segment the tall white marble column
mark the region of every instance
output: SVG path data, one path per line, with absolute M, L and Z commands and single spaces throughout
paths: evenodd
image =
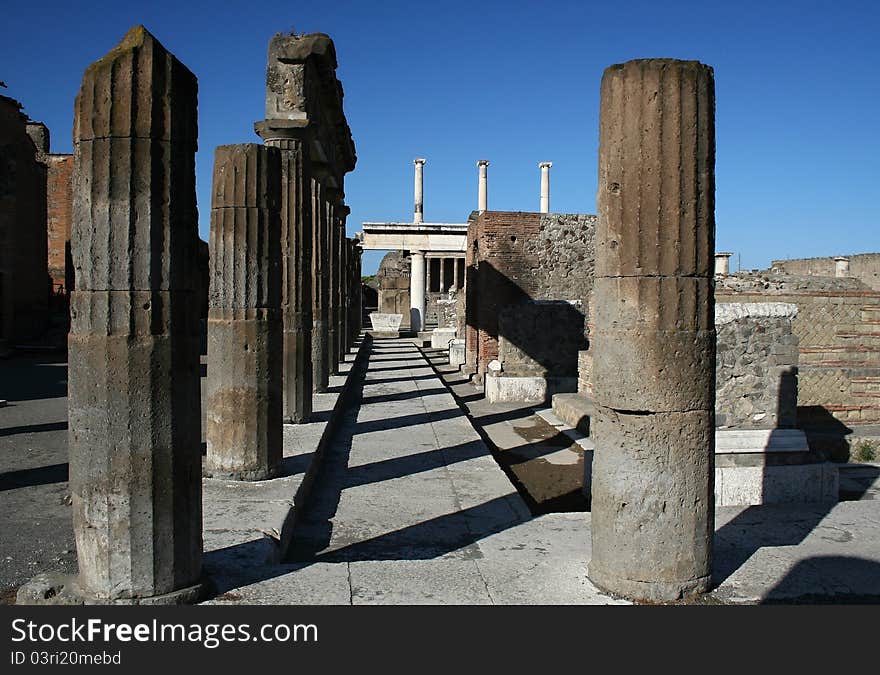
M 482 212 L 487 210 L 487 168 L 489 164 L 489 160 L 478 160 L 479 179 L 478 202 L 478 211 Z
M 411 330 L 417 332 L 423 329 L 426 304 L 425 299 L 426 288 L 425 283 L 426 279 L 425 258 L 423 251 L 411 251 L 410 299 L 410 320 Z
M 540 162 L 539 166 L 541 170 L 541 181 L 540 204 L 540 213 L 549 213 L 550 193 L 550 177 L 549 172 L 552 162 Z
M 414 161 L 415 170 L 414 177 L 414 218 L 413 222 L 417 224 L 423 222 L 423 167 L 426 162 L 425 158 L 416 158 Z

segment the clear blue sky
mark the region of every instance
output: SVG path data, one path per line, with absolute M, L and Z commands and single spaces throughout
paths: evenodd
M 743 268 L 766 267 L 772 258 L 880 251 L 880 69 L 880 2 L 833 2 L 550 2 L 274 2 L 69 2 L 4 0 L 0 20 L 0 77 L 9 87 L 2 92 L 23 102 L 28 115 L 50 126 L 53 152 L 71 152 L 72 108 L 83 70 L 113 47 L 130 26 L 141 22 L 199 77 L 200 144 L 197 169 L 201 237 L 208 238 L 210 179 L 215 145 L 258 141 L 252 123 L 263 118 L 266 50 L 270 36 L 278 31 L 325 32 L 335 39 L 347 114 L 357 147 L 358 165 L 345 184 L 351 234 L 365 221 L 412 220 L 412 158 L 425 156 L 425 220 L 462 223 L 477 203 L 477 159 L 489 158 L 489 209 L 538 211 L 540 160 L 552 160 L 551 211 L 595 213 L 599 84 L 604 67 L 633 58 L 662 57 L 697 59 L 715 67 L 717 110 L 717 248 L 741 254 Z M 374 271 L 380 255 L 365 255 L 365 273 Z

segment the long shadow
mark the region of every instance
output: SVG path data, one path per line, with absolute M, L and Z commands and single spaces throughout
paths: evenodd
M 808 558 L 800 561 L 765 595 L 760 604 L 877 604 L 880 600 L 880 565 L 875 561 L 861 558 L 844 556 L 822 555 Z M 812 591 L 818 586 L 830 589 L 822 594 Z
M 33 486 L 66 482 L 69 478 L 68 462 L 36 468 L 12 471 L 0 474 L 0 491 L 3 491 Z
M 375 404 L 416 399 L 426 396 L 444 394 L 448 393 L 448 389 L 444 387 L 435 387 L 433 388 L 420 390 L 416 389 L 411 391 L 388 394 L 382 394 L 364 397 L 361 404 Z M 372 381 L 366 381 L 368 385 L 376 384 Z
M 451 408 L 447 410 L 428 412 L 423 412 L 388 418 L 384 418 L 377 420 L 361 421 L 356 423 L 356 433 L 359 434 L 400 428 L 453 418 L 461 416 L 461 411 L 457 408 Z
M 382 379 L 378 379 L 368 378 L 367 383 L 371 385 L 392 384 L 390 383 L 408 382 L 414 380 L 423 380 L 436 379 L 436 375 L 431 374 L 420 375 L 409 377 L 402 377 Z
M 65 430 L 69 427 L 67 421 L 62 422 L 46 423 L 0 428 L 0 437 L 7 436 L 11 436 L 21 434 L 29 434 Z
M 773 469 L 786 469 L 775 462 L 775 453 L 766 453 L 764 460 L 761 489 L 761 498 L 772 502 L 750 506 L 715 532 L 713 563 L 713 585 L 718 586 L 744 564 L 760 549 L 766 547 L 796 546 L 802 542 L 831 511 L 838 502 L 838 494 L 830 502 L 779 502 L 776 496 L 781 494 L 779 485 L 780 477 L 773 478 Z M 785 372 L 781 376 L 777 406 L 777 419 L 790 422 L 795 418 L 795 409 L 797 398 L 797 381 L 794 374 Z M 809 463 L 821 462 L 825 457 L 811 446 L 808 456 L 801 458 Z M 836 421 L 830 425 L 824 420 L 833 435 L 839 433 L 840 427 L 847 428 Z M 802 422 L 799 409 L 797 409 L 797 421 Z
M 20 355 L 0 362 L 0 379 L 3 383 L 3 398 L 11 401 L 24 401 L 63 397 L 67 396 L 67 370 L 66 357 L 62 355 L 42 354 L 38 356 Z

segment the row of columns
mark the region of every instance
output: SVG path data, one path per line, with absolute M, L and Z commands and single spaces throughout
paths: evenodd
M 423 158 L 415 158 L 414 163 L 414 213 L 413 224 L 419 224 L 423 222 L 424 212 L 424 166 L 427 160 Z M 478 212 L 488 211 L 488 183 L 487 172 L 490 161 L 482 159 L 477 161 L 478 173 Z M 538 165 L 541 171 L 540 186 L 540 213 L 549 213 L 550 205 L 550 176 L 549 171 L 552 166 L 552 162 L 540 162 Z
M 84 602 L 177 603 L 200 597 L 202 541 L 200 422 L 200 373 L 197 300 L 198 227 L 195 186 L 195 153 L 197 145 L 197 82 L 195 76 L 140 25 L 132 29 L 110 53 L 87 69 L 75 105 L 74 141 L 75 155 L 72 255 L 79 283 L 71 296 L 71 329 L 69 337 L 69 430 L 70 478 L 79 575 L 69 586 Z M 329 377 L 360 332 L 360 247 L 345 236 L 343 192 L 311 154 L 315 133 L 306 125 L 285 125 L 269 120 L 257 127 L 266 143 L 219 146 L 215 153 L 211 211 L 205 473 L 232 479 L 260 480 L 275 475 L 282 456 L 282 422 L 308 422 L 314 391 L 326 390 Z
M 438 282 L 438 292 L 443 293 L 451 289 L 460 290 L 463 279 L 459 272 L 460 263 L 464 263 L 464 257 L 441 256 L 426 257 L 426 293 L 434 292 L 433 287 L 432 261 L 436 260 L 439 261 Z M 446 270 L 446 261 L 452 261 L 452 269 L 451 278 L 447 279 Z

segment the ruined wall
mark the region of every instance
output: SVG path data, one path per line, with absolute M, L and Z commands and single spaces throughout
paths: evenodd
M 68 294 L 74 287 L 73 267 L 70 263 L 70 237 L 73 197 L 72 182 L 74 163 L 72 154 L 53 154 L 46 157 L 47 173 L 47 228 L 48 272 L 56 292 L 61 288 Z
M 410 282 L 410 259 L 399 251 L 391 251 L 383 257 L 376 274 L 376 281 L 378 288 L 378 313 L 403 314 L 403 326 L 409 327 L 410 307 L 410 298 L 409 294 Z
M 49 288 L 47 270 L 46 203 L 46 166 L 39 161 L 40 152 L 29 135 L 27 118 L 21 111 L 21 104 L 10 98 L 0 95 L 0 342 L 11 344 L 36 338 L 42 334 L 47 325 Z
M 716 303 L 715 320 L 717 343 L 715 414 L 717 427 L 748 428 L 793 428 L 796 424 L 798 347 L 798 338 L 792 331 L 792 322 L 797 314 L 797 305 L 784 303 Z
M 773 260 L 771 266 L 783 274 L 790 275 L 835 277 L 835 262 L 833 256 L 812 258 L 779 260 Z M 880 253 L 866 253 L 843 256 L 849 260 L 849 277 L 858 279 L 874 290 L 880 290 Z
M 505 375 L 532 375 L 538 370 L 554 375 L 576 376 L 578 351 L 586 348 L 589 298 L 593 283 L 593 240 L 596 216 L 580 214 L 549 214 L 488 211 L 470 216 L 466 264 L 467 290 L 467 342 L 468 364 L 479 373 L 484 372 L 489 361 L 500 356 L 500 341 L 504 338 L 504 355 L 511 363 L 503 362 Z M 547 330 L 554 321 L 560 320 L 560 313 L 565 315 L 566 326 L 578 328 L 569 342 L 560 342 L 556 330 Z M 567 301 L 565 306 L 550 304 L 528 304 L 548 300 Z M 522 329 L 531 324 L 536 330 Z
M 848 425 L 880 422 L 880 292 L 866 289 L 856 280 L 813 277 L 816 283 L 812 287 L 804 281 L 810 277 L 780 278 L 767 282 L 762 275 L 739 274 L 734 277 L 716 280 L 716 302 L 783 302 L 797 305 L 798 313 L 792 324 L 792 330 L 799 342 L 798 422 L 800 426 L 820 426 L 836 420 Z M 825 290 L 834 287 L 838 290 Z

